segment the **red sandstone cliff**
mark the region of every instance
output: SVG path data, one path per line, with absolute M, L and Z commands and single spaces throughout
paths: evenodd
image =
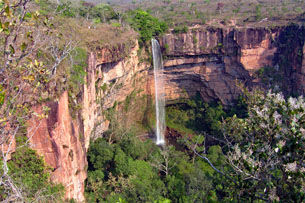
M 187 33 L 175 34 L 173 33 L 165 35 L 160 41 L 163 48 L 163 54 L 166 58 L 164 63 L 166 76 L 166 92 L 167 100 L 174 100 L 183 97 L 189 97 L 197 92 L 201 93 L 203 99 L 207 101 L 218 99 L 224 104 L 229 104 L 240 93 L 236 85 L 236 81 L 241 82 L 250 87 L 259 85 L 263 86 L 259 78 L 255 77 L 254 73 L 263 67 L 278 67 L 283 83 L 283 91 L 289 94 L 296 90 L 300 93 L 304 93 L 304 83 L 305 85 L 302 62 L 304 65 L 304 44 L 305 38 L 304 29 L 297 26 L 291 26 L 289 27 L 278 27 L 273 29 L 257 28 L 244 28 L 240 29 L 228 28 L 227 29 L 219 28 L 206 27 L 190 29 Z M 302 56 L 303 60 L 299 60 L 298 54 Z M 299 36 L 298 40 L 295 36 Z
M 52 168 L 51 180 L 57 183 L 62 183 L 65 187 L 66 192 L 65 194 L 65 198 L 70 199 L 74 198 L 75 200 L 84 201 L 84 182 L 86 178 L 86 168 L 87 164 L 86 157 L 86 150 L 81 139 L 81 133 L 82 131 L 80 123 L 76 120 L 72 120 L 69 112 L 68 101 L 68 93 L 64 92 L 57 102 L 56 101 L 45 104 L 50 110 L 48 117 L 40 120 L 36 119 L 30 120 L 29 125 L 29 134 L 31 147 L 35 149 L 39 154 L 44 156 L 46 164 Z M 43 113 L 42 106 L 38 106 L 33 109 L 39 114 Z
M 52 168 L 51 180 L 57 183 L 62 183 L 65 187 L 65 199 L 73 199 L 79 202 L 85 201 L 84 194 L 84 190 L 87 166 L 86 153 L 88 149 L 91 136 L 94 135 L 101 136 L 101 133 L 108 129 L 109 122 L 103 117 L 103 111 L 110 107 L 112 107 L 115 101 L 123 101 L 135 88 L 138 83 L 145 84 L 142 80 L 148 72 L 143 70 L 147 69 L 147 65 L 139 62 L 137 54 L 138 44 L 130 51 L 129 58 L 121 59 L 115 55 L 112 57 L 108 54 L 90 53 L 88 57 L 88 66 L 83 91 L 81 117 L 72 119 L 69 110 L 68 95 L 67 91 L 62 94 L 58 100 L 34 107 L 34 111 L 38 114 L 43 114 L 43 105 L 50 108 L 48 117 L 40 120 L 36 119 L 29 120 L 28 135 L 32 148 L 45 158 L 46 164 Z M 105 84 L 109 85 L 112 84 L 112 88 L 103 91 L 100 87 Z M 96 58 L 97 55 L 102 58 Z

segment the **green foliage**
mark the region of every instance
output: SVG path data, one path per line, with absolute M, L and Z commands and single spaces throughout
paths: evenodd
M 17 186 L 22 188 L 26 193 L 26 201 L 33 201 L 39 194 L 43 201 L 52 200 L 59 200 L 63 197 L 63 193 L 64 189 L 62 185 L 57 185 L 50 182 L 49 178 L 50 176 L 49 171 L 44 162 L 43 158 L 37 155 L 35 151 L 27 147 L 23 146 L 16 149 L 16 150 L 12 155 L 11 159 L 8 163 L 9 172 L 12 178 L 17 185 Z M 6 198 L 1 195 L 0 196 L 1 199 Z
M 50 184 L 49 173 L 42 158 L 37 155 L 34 151 L 24 146 L 16 146 L 15 152 L 11 154 L 13 148 L 12 144 L 16 137 L 16 143 L 22 142 L 19 138 L 33 130 L 33 129 L 26 125 L 31 118 L 39 120 L 47 117 L 48 108 L 41 105 L 43 113 L 34 112 L 32 107 L 37 105 L 42 93 L 48 90 L 52 76 L 52 65 L 45 60 L 40 60 L 38 52 L 43 49 L 51 55 L 49 51 L 52 49 L 58 51 L 56 54 L 58 58 L 62 57 L 62 50 L 56 45 L 61 44 L 53 38 L 54 33 L 50 25 L 49 19 L 42 16 L 35 8 L 36 6 L 30 1 L 20 0 L 22 1 L 0 1 L 0 39 L 0 46 L 2 51 L 0 58 L 1 67 L 0 92 L 0 128 L 2 153 L 0 174 L 1 178 L 0 185 L 1 189 L 0 196 L 0 201 L 7 202 L 13 201 L 18 202 L 54 201 L 55 197 L 60 201 L 63 189 L 62 186 Z
M 120 197 L 129 201 L 127 202 L 142 201 L 152 201 L 160 199 L 164 186 L 158 175 L 156 170 L 147 162 L 149 153 L 147 152 L 150 150 L 157 150 L 157 148 L 153 147 L 151 141 L 144 142 L 138 141 L 140 140 L 135 141 L 136 138 L 132 134 L 128 134 L 123 140 L 117 140 L 114 144 L 107 143 L 105 139 L 100 138 L 91 144 L 88 153 L 88 158 L 89 166 L 88 170 L 87 189 L 88 197 L 97 200 L 116 200 Z M 114 194 L 119 191 L 122 195 Z M 110 191 L 112 195 L 107 195 Z
M 104 83 L 101 87 L 101 88 L 104 94 L 107 90 L 108 88 L 108 87 L 107 83 Z
M 114 10 L 109 4 L 100 3 L 95 5 L 96 4 L 88 3 L 90 2 L 81 1 L 77 8 L 74 5 L 73 9 L 78 15 L 88 20 L 93 20 L 93 22 L 97 24 L 100 23 L 105 23 L 109 22 L 114 19 L 117 19 L 118 17 L 117 13 Z M 75 16 L 70 16 L 73 17 Z
M 150 164 L 149 162 L 142 160 L 136 160 L 130 162 L 131 178 L 131 183 L 134 187 L 132 189 L 128 191 L 130 196 L 134 199 L 138 198 L 140 202 L 141 201 L 151 201 L 161 199 L 164 189 L 164 184 L 160 179 L 160 178 L 154 169 Z
M 228 112 L 228 116 L 231 117 L 235 115 L 239 118 L 244 118 L 248 117 L 248 110 L 247 97 L 244 95 L 239 95 L 237 99 L 233 101 L 233 105 Z
M 236 7 L 234 10 L 233 8 L 233 13 L 238 14 L 240 11 L 240 6 Z
M 177 34 L 182 33 L 187 33 L 188 32 L 188 28 L 185 24 L 184 26 L 176 26 L 173 30 L 173 32 Z
M 295 10 L 297 13 L 302 13 L 302 11 L 303 11 L 301 7 L 296 7 Z
M 209 201 L 231 201 L 235 200 L 244 201 L 252 201 L 262 199 L 273 201 L 289 201 L 302 202 L 304 198 L 304 179 L 303 168 L 304 141 L 304 115 L 305 109 L 303 97 L 284 99 L 283 94 L 275 94 L 270 92 L 265 94 L 257 91 L 252 92 L 244 91 L 244 95 L 240 96 L 233 108 L 226 114 L 220 105 L 212 107 L 195 98 L 179 105 L 173 105 L 167 108 L 167 123 L 169 127 L 174 127 L 181 132 L 186 132 L 185 128 L 194 129 L 193 136 L 184 138 L 185 147 L 191 149 L 195 148 L 198 153 L 204 156 L 218 169 L 228 175 L 222 175 L 211 168 L 208 162 L 200 157 L 193 156 L 195 166 L 188 163 L 187 158 L 179 155 L 180 160 L 176 161 L 177 166 L 170 171 L 180 173 L 174 177 L 168 176 L 167 186 L 170 199 L 177 201 L 178 193 L 184 194 L 178 186 L 183 184 L 185 179 L 192 180 L 186 174 L 190 174 L 205 183 L 210 190 L 205 193 L 202 187 L 202 193 L 191 192 L 193 187 L 200 188 L 195 181 L 185 181 L 189 184 L 184 185 L 188 192 L 185 202 L 188 196 L 203 201 L 205 197 L 210 196 Z M 201 127 L 194 124 L 199 121 L 201 123 L 202 131 L 212 135 L 217 135 L 218 139 L 228 141 L 222 150 L 220 146 L 210 146 L 210 143 L 205 143 L 208 139 L 200 135 L 195 135 Z M 283 193 L 284 190 L 289 190 L 289 193 Z M 173 190 L 172 187 L 177 187 L 177 191 Z M 230 114 L 234 117 L 226 117 Z M 223 122 L 219 121 L 226 118 Z M 198 169 L 201 173 L 197 174 Z
M 103 23 L 110 21 L 112 19 L 116 19 L 116 14 L 112 7 L 110 5 L 101 3 L 93 7 L 92 12 L 91 14 L 92 18 L 99 18 L 101 22 L 105 22 Z
M 70 77 L 69 82 L 70 80 L 72 84 L 72 88 L 78 90 L 76 91 L 80 91 L 79 89 L 81 85 L 83 85 L 85 81 L 85 77 L 86 73 L 85 69 L 87 65 L 87 51 L 83 49 L 78 47 L 79 48 L 75 48 L 73 57 L 73 61 L 74 63 L 70 71 Z
M 155 203 L 169 203 L 173 202 L 169 199 L 163 199 L 159 200 L 153 202 Z
M 87 201 L 99 201 L 116 202 L 120 201 L 135 202 L 182 202 L 199 201 L 197 202 L 207 201 L 208 197 L 212 200 L 219 200 L 212 188 L 214 184 L 213 178 L 214 172 L 207 163 L 203 163 L 201 159 L 191 159 L 187 153 L 175 150 L 175 148 L 171 146 L 162 150 L 154 145 L 150 140 L 144 142 L 140 140 L 133 134 L 129 132 L 120 139 L 114 139 L 112 143 L 107 142 L 105 138 L 98 138 L 95 142 L 91 143 L 88 153 L 88 160 L 89 164 L 86 191 Z M 211 159 L 218 166 L 223 165 L 223 156 L 220 147 L 211 147 L 208 152 Z M 209 197 L 212 193 L 214 195 Z
M 127 175 L 131 174 L 130 170 L 129 165 L 130 164 L 128 158 L 122 149 L 118 146 L 116 149 L 114 158 L 115 166 L 114 175 Z
M 57 6 L 56 11 L 58 13 L 66 17 L 75 17 L 76 15 L 76 10 L 72 5 L 71 1 L 60 1 L 60 4 Z
M 138 91 L 134 90 L 126 97 L 124 104 L 124 110 L 127 112 L 132 101 L 133 100 L 135 99 L 137 92 Z
M 195 34 L 193 34 L 193 43 L 195 46 L 198 42 L 198 40 Z
M 194 97 L 190 99 L 185 101 L 185 103 L 171 105 L 171 106 L 167 107 L 166 112 L 166 122 L 168 127 L 178 130 L 181 133 L 191 134 L 205 132 L 216 135 L 220 134 L 221 119 L 227 116 L 225 112 L 220 104 L 214 103 L 208 104 L 203 102 L 199 93 L 197 93 Z
M 280 69 L 279 66 L 273 67 L 266 66 L 259 69 L 256 73 L 257 76 L 268 89 L 271 89 L 275 91 L 279 91 L 283 89 L 284 88 L 283 85 L 282 81 L 283 79 L 283 73 Z
M 192 110 L 188 111 L 184 111 L 180 104 L 179 106 L 175 105 L 176 106 L 171 106 L 166 108 L 166 125 L 169 127 L 179 131 L 180 133 L 193 134 L 194 132 L 195 131 L 190 128 L 188 128 L 188 124 L 190 120 L 194 120 L 195 118 L 194 114 Z
M 240 119 L 235 116 L 226 120 L 223 125 L 223 131 L 229 141 L 236 144 L 230 146 L 227 158 L 228 162 L 235 166 L 238 166 L 238 170 L 235 169 L 235 176 L 239 177 L 239 186 L 243 192 L 239 192 L 239 196 L 246 201 L 249 200 L 264 198 L 272 201 L 280 200 L 285 202 L 288 201 L 301 202 L 305 199 L 304 186 L 304 173 L 303 156 L 305 154 L 304 147 L 305 141 L 304 137 L 305 119 L 304 115 L 305 109 L 303 97 L 285 99 L 283 95 L 279 93 L 277 94 L 269 92 L 265 94 L 257 91 L 251 93 L 247 93 L 247 101 L 249 118 Z M 283 193 L 284 190 L 290 193 Z
M 262 10 L 261 12 L 262 5 L 260 4 L 256 6 L 255 11 L 255 17 L 257 21 L 262 19 Z
M 180 178 L 176 176 L 168 175 L 165 180 L 167 185 L 168 194 L 168 198 L 174 201 L 174 202 L 178 202 L 181 197 L 181 196 L 185 196 L 185 182 Z
M 89 169 L 96 170 L 104 168 L 110 167 L 109 165 L 112 160 L 114 156 L 114 150 L 113 146 L 109 145 L 106 141 L 102 139 L 99 139 L 93 143 L 91 143 L 91 146 L 89 150 L 88 149 L 88 154 L 89 160 L 88 158 L 89 164 Z
M 72 54 L 73 58 L 73 63 L 69 70 L 68 80 L 69 100 L 69 105 L 73 119 L 76 115 L 76 114 L 81 108 L 80 104 L 78 104 L 77 98 L 82 90 L 82 86 L 84 85 L 85 81 L 86 72 L 85 69 L 87 65 L 87 53 L 84 49 L 77 47 Z
M 152 16 L 147 12 L 139 9 L 136 10 L 129 13 L 129 21 L 132 27 L 140 33 L 140 37 L 139 41 L 141 45 L 143 45 L 151 39 L 156 36 L 163 34 L 167 29 L 167 24 L 164 22 Z
M 121 24 L 117 22 L 113 22 L 111 25 L 114 27 L 121 27 L 122 25 Z
M 302 161 L 304 140 L 302 134 L 304 127 L 303 115 L 304 111 L 303 98 L 285 100 L 282 95 L 269 93 L 265 95 L 254 93 L 244 92 L 244 95 L 239 98 L 234 108 L 227 115 L 219 104 L 208 105 L 202 101 L 198 93 L 195 97 L 182 103 L 167 107 L 167 122 L 170 127 L 175 126 L 184 133 L 191 129 L 192 135 L 179 144 L 183 151 L 177 151 L 172 145 L 162 149 L 157 148 L 150 141 L 144 142 L 139 140 L 131 133 L 126 133 L 118 139 L 112 139 L 112 143 L 106 142 L 105 138 L 100 138 L 95 142 L 103 145 L 90 145 L 98 150 L 89 149 L 89 166 L 96 166 L 89 169 L 87 193 L 101 201 L 119 201 L 120 198 L 129 202 L 144 201 L 160 201 L 165 198 L 174 202 L 188 202 L 192 201 L 201 202 L 211 201 L 209 202 L 253 201 L 262 198 L 272 200 L 292 200 L 299 202 L 305 198 L 301 188 L 304 187 L 304 178 Z M 196 132 L 203 132 L 217 137 L 221 140 L 227 140 L 229 144 L 223 145 L 224 141 L 219 145 L 210 145 L 208 136 L 197 135 Z M 196 149 L 197 153 L 207 158 L 209 162 L 195 155 L 191 149 Z M 223 175 L 211 167 L 211 162 L 216 169 L 220 170 Z M 281 193 L 285 189 L 290 190 L 289 194 Z M 94 158 L 98 152 L 101 159 Z M 220 120 L 227 118 L 222 124 Z M 234 117 L 226 117 L 231 114 Z
M 53 6 L 52 3 L 48 0 L 38 0 L 40 1 L 35 1 L 38 5 L 40 10 L 38 11 L 43 15 L 45 15 L 49 13 L 50 12 L 55 11 L 52 9 L 56 9 L 51 7 Z
M 1 84 L 0 87 L 0 107 L 3 105 L 5 97 L 5 93 L 3 88 Z

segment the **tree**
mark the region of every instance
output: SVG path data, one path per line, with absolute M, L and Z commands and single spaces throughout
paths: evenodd
M 85 2 L 86 1 L 81 1 L 80 7 L 79 10 L 80 15 L 84 17 L 88 20 L 89 20 L 90 15 L 91 17 L 92 9 L 94 8 L 94 4 L 93 3 Z
M 221 15 L 222 11 L 223 7 L 224 9 L 224 3 L 217 3 L 217 6 L 216 11 L 220 13 Z
M 304 158 L 305 150 L 304 146 L 305 142 L 305 106 L 303 97 L 285 99 L 281 93 L 264 93 L 257 90 L 250 92 L 244 88 L 244 98 L 247 108 L 246 116 L 239 118 L 235 115 L 224 120 L 221 125 L 221 129 L 223 140 L 217 139 L 221 145 L 224 156 L 217 147 L 213 146 L 209 148 L 209 153 L 206 152 L 203 136 L 196 136 L 187 139 L 186 143 L 188 147 L 217 173 L 213 173 L 213 180 L 218 182 L 215 186 L 217 191 L 221 193 L 220 197 L 225 200 L 229 200 L 252 201 L 256 200 L 289 202 L 287 201 L 303 202 L 305 198 L 305 167 Z M 219 181 L 223 183 L 219 187 Z M 211 156 L 213 154 L 218 156 Z
M 56 11 L 58 14 L 62 14 L 63 16 L 70 17 L 75 17 L 76 13 L 73 7 L 72 8 L 72 3 L 69 1 L 64 1 L 60 2 L 59 0 L 57 2 L 57 6 Z
M 166 147 L 158 152 L 160 152 L 161 153 L 156 153 L 154 157 L 153 155 L 151 162 L 151 165 L 157 169 L 162 173 L 164 173 L 165 177 L 169 175 L 170 171 L 175 165 L 176 163 L 172 162 L 174 161 L 175 151 L 173 147 L 171 145 L 170 147 Z
M 18 148 L 16 150 L 12 155 L 11 159 L 8 163 L 9 173 L 12 179 L 16 185 L 23 195 L 23 202 L 42 201 L 58 201 L 62 197 L 63 193 L 63 186 L 59 184 L 53 184 L 49 182 L 50 175 L 50 171 L 45 165 L 43 158 L 38 155 L 35 151 L 25 146 Z M 5 188 L 0 186 L 0 200 L 8 199 L 10 196 Z
M 104 23 L 108 22 L 109 20 L 114 18 L 116 17 L 116 13 L 115 12 L 111 6 L 107 4 L 99 4 L 94 7 L 92 13 L 93 11 L 93 18 L 98 18 Z
M 239 196 L 245 200 L 263 199 L 273 201 L 287 201 L 302 202 L 305 198 L 305 137 L 305 105 L 303 97 L 285 99 L 281 93 L 276 94 L 269 92 L 267 94 L 257 91 L 247 93 L 248 113 L 250 117 L 241 119 L 234 116 L 225 120 L 223 124 L 223 134 L 227 142 L 228 152 L 226 157 L 234 172 L 230 175 L 236 179 L 239 184 L 240 192 Z
M 117 16 L 119 24 L 123 25 L 122 24 L 123 22 L 126 18 L 126 14 L 123 9 L 124 8 L 118 7 L 113 7 L 113 9 L 115 13 L 116 17 Z
M 38 102 L 42 92 L 47 91 L 49 83 L 55 75 L 57 68 L 63 60 L 67 57 L 74 46 L 69 40 L 63 43 L 58 43 L 60 34 L 52 33 L 50 20 L 40 15 L 38 11 L 31 9 L 32 5 L 31 0 L 1 0 L 0 3 L 0 91 L 0 133 L 1 169 L 0 185 L 6 192 L 6 201 L 24 201 L 27 195 L 26 191 L 22 190 L 22 186 L 18 185 L 11 176 L 10 169 L 8 162 L 15 147 L 15 138 L 29 135 L 30 138 L 35 129 L 27 129 L 26 123 L 31 117 L 45 118 L 49 109 L 45 106 L 42 108 L 46 111 L 40 115 L 31 110 L 31 107 Z M 52 55 L 54 58 L 49 59 L 41 56 L 42 52 L 49 53 L 45 55 Z M 16 147 L 21 147 L 28 144 L 28 140 L 21 145 Z
M 131 18 L 129 20 L 131 25 L 134 29 L 139 31 L 140 35 L 140 39 L 139 41 L 141 45 L 143 45 L 153 37 L 157 36 L 163 33 L 167 30 L 167 24 L 164 22 L 159 20 L 151 15 L 145 11 L 139 9 L 134 11 L 130 13 Z

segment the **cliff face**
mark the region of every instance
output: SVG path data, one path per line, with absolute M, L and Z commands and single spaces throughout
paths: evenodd
M 52 168 L 51 180 L 57 183 L 62 183 L 65 187 L 65 199 L 73 199 L 79 202 L 85 201 L 84 192 L 85 180 L 87 176 L 87 166 L 86 153 L 89 146 L 90 138 L 101 136 L 101 133 L 108 129 L 109 121 L 106 120 L 103 113 L 109 108 L 113 106 L 115 102 L 123 102 L 133 91 L 141 89 L 141 92 L 146 92 L 146 88 L 144 80 L 147 74 L 147 64 L 139 64 L 139 60 L 137 55 L 138 45 L 136 44 L 130 53 L 129 57 L 122 59 L 117 54 L 111 55 L 113 50 L 107 51 L 103 49 L 98 52 L 89 54 L 88 59 L 87 75 L 86 75 L 81 104 L 82 108 L 78 117 L 73 119 L 69 111 L 68 92 L 64 92 L 61 96 L 58 101 L 50 102 L 34 107 L 34 111 L 38 114 L 43 114 L 44 105 L 50 109 L 47 118 L 39 119 L 33 119 L 29 121 L 28 134 L 32 148 L 36 150 L 40 155 L 44 156 L 46 164 Z
M 272 29 L 258 28 L 227 29 L 219 28 L 191 28 L 187 33 L 175 34 L 171 33 L 166 35 L 160 40 L 162 45 L 165 58 L 166 90 L 167 100 L 174 100 L 183 97 L 188 97 L 195 94 L 196 92 L 200 92 L 203 98 L 207 101 L 218 99 L 224 104 L 229 104 L 240 93 L 236 85 L 236 81 L 244 83 L 247 87 L 260 86 L 264 86 L 261 80 L 254 73 L 264 67 L 275 67 L 285 82 L 282 91 L 289 93 L 296 89 L 301 95 L 304 91 L 304 77 L 302 71 L 304 59 L 300 60 L 300 56 L 304 57 L 304 28 L 296 26 L 290 26 L 288 27 L 280 27 Z M 296 34 L 299 38 L 296 42 Z M 287 47 L 291 47 L 289 52 Z
M 30 120 L 28 129 L 31 146 L 41 155 L 44 156 L 46 164 L 52 168 L 51 181 L 58 183 L 62 183 L 65 187 L 66 192 L 65 194 L 65 198 L 70 199 L 74 198 L 75 200 L 82 201 L 84 200 L 84 182 L 86 178 L 86 169 L 87 165 L 86 156 L 86 149 L 84 145 L 81 126 L 78 120 L 73 120 L 70 115 L 68 104 L 68 93 L 64 92 L 58 101 L 50 102 L 43 105 L 50 108 L 48 118 L 41 119 L 34 119 Z M 43 113 L 43 106 L 37 106 L 33 110 L 39 114 Z
M 105 117 L 106 110 L 114 106 L 114 104 L 120 104 L 124 102 L 128 96 L 132 94 L 136 97 L 140 97 L 147 93 L 146 80 L 148 73 L 148 69 L 149 65 L 145 63 L 140 63 L 137 53 L 139 47 L 137 42 L 128 55 L 125 59 L 117 60 L 117 57 L 112 58 L 107 56 L 107 60 L 95 56 L 102 56 L 101 52 L 93 54 L 89 57 L 89 64 L 87 72 L 90 73 L 87 77 L 87 86 L 85 87 L 84 96 L 86 105 L 84 105 L 83 116 L 85 118 L 89 118 L 89 121 L 84 121 L 85 131 L 85 137 L 90 138 L 95 138 L 101 136 L 101 134 L 109 128 L 109 122 Z M 145 106 L 145 103 L 140 104 Z
M 298 72 L 297 79 L 297 83 L 302 85 L 300 85 L 300 88 L 301 89 L 303 96 L 305 93 L 304 89 L 305 91 L 305 43 L 303 46 L 303 50 L 302 54 L 303 54 L 302 60 L 302 64 L 301 71 Z

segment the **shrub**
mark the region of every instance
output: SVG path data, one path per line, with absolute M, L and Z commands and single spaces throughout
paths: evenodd
M 165 53 L 168 53 L 169 49 L 169 45 L 168 44 L 164 44 Z
M 120 198 L 126 199 L 130 202 L 147 201 L 151 202 L 155 200 L 161 199 L 162 192 L 164 187 L 163 183 L 158 176 L 157 172 L 147 160 L 149 152 L 151 149 L 151 142 L 147 142 L 143 143 L 142 141 L 136 139 L 133 134 L 128 133 L 122 140 L 118 140 L 114 143 L 110 144 L 103 138 L 99 138 L 90 145 L 88 152 L 88 159 L 89 165 L 88 172 L 87 187 L 86 189 L 88 198 L 95 202 L 96 200 L 103 201 L 116 201 Z
M 255 15 L 256 13 L 255 18 L 257 21 L 262 19 L 262 10 L 261 12 L 262 5 L 257 5 L 255 8 Z
M 50 171 L 46 166 L 43 158 L 38 155 L 35 151 L 25 146 L 21 147 L 18 147 L 12 155 L 11 159 L 8 163 L 9 172 L 14 182 L 19 188 L 23 188 L 22 192 L 26 202 L 31 202 L 37 200 L 36 198 L 40 198 L 41 201 L 49 201 L 60 200 L 63 196 L 64 187 L 59 184 L 54 184 L 50 182 Z M 0 188 L 0 199 L 6 198 L 1 191 L 2 188 Z
M 222 128 L 224 135 L 230 142 L 234 144 L 229 147 L 229 151 L 226 157 L 228 162 L 233 166 L 234 172 L 231 177 L 241 177 L 237 180 L 240 181 L 239 195 L 244 201 L 264 198 L 269 201 L 281 201 L 285 202 L 290 201 L 297 202 L 301 202 L 305 199 L 304 188 L 304 160 L 305 148 L 304 127 L 305 119 L 304 114 L 305 110 L 304 97 L 285 99 L 281 93 L 272 93 L 270 90 L 267 94 L 257 91 L 247 93 L 248 113 L 249 117 L 244 119 L 240 119 L 235 116 L 227 119 L 223 124 Z M 239 166 L 237 171 L 234 166 Z M 290 191 L 287 193 L 282 191 Z
M 193 34 L 193 43 L 196 45 L 198 41 L 197 36 L 196 38 L 196 34 Z
M 74 17 L 76 16 L 76 12 L 74 8 L 72 7 L 72 3 L 69 1 L 63 1 L 65 2 L 61 2 L 58 6 L 57 5 L 56 12 L 61 14 L 62 15 L 66 17 Z
M 143 45 L 153 37 L 163 34 L 167 29 L 168 28 L 166 23 L 150 15 L 148 12 L 139 9 L 134 11 L 130 12 L 129 17 L 129 21 L 132 27 L 137 30 L 140 34 L 139 44 Z
M 4 103 L 5 93 L 3 89 L 2 85 L 0 85 L 0 108 L 3 103 Z
M 221 124 L 221 119 L 227 116 L 225 112 L 220 104 L 214 103 L 208 104 L 203 102 L 199 93 L 197 95 L 188 100 L 183 103 L 182 100 L 180 104 L 176 104 L 169 106 L 166 110 L 166 122 L 168 127 L 175 129 L 184 134 L 191 134 L 205 132 L 216 135 L 220 133 L 219 129 Z
M 184 25 L 185 26 L 179 26 L 174 28 L 173 31 L 173 32 L 177 34 L 180 33 L 187 33 L 188 31 L 188 27 Z

